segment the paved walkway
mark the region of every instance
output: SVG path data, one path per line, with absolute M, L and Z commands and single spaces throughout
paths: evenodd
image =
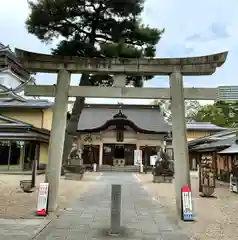
M 72 208 L 67 210 L 61 218 L 49 224 L 36 238 L 38 240 L 54 240 L 58 239 L 65 240 L 81 240 L 92 239 L 105 240 L 118 239 L 122 240 L 127 239 L 162 240 L 186 240 L 188 239 L 177 226 L 169 222 L 163 209 L 159 206 L 157 202 L 153 201 L 147 193 L 136 180 L 136 178 L 130 173 L 104 173 L 100 179 L 90 190 L 90 191 L 76 201 Z M 111 184 L 122 184 L 122 235 L 119 237 L 109 237 L 107 234 L 110 224 L 110 198 Z
M 12 239 L 19 240 L 30 240 L 34 238 L 36 234 L 38 234 L 49 222 L 49 220 L 45 219 L 0 219 L 0 239 L 9 240 L 14 240 Z

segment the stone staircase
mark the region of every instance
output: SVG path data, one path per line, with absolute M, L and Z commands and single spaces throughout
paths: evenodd
M 99 167 L 98 171 L 101 172 L 139 172 L 140 169 L 139 166 L 130 166 L 132 165 L 124 166 L 113 166 L 107 165 L 103 165 Z

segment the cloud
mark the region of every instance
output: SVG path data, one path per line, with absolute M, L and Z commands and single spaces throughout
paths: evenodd
M 229 37 L 229 34 L 227 30 L 228 26 L 224 24 L 220 23 L 212 23 L 209 27 L 209 31 L 214 34 L 214 37 L 217 38 L 225 38 Z
M 200 33 L 196 33 L 186 38 L 186 41 L 199 42 L 217 41 L 218 39 L 229 38 L 228 27 L 228 26 L 222 23 L 215 22 L 217 23 L 212 23 L 205 32 Z
M 184 77 L 184 85 L 194 87 L 213 87 L 220 85 L 232 84 L 237 85 L 237 76 L 238 46 L 238 17 L 237 13 L 238 5 L 238 0 L 221 1 L 213 0 L 203 0 L 197 1 L 185 0 L 181 1 L 175 0 L 146 0 L 144 9 L 143 18 L 144 23 L 160 29 L 165 28 L 165 32 L 157 47 L 157 57 L 181 57 L 205 55 L 223 51 L 229 50 L 228 60 L 213 76 L 199 77 Z M 35 36 L 28 34 L 25 28 L 25 21 L 29 12 L 26 0 L 10 0 L 6 1 L 2 1 L 0 11 L 0 28 L 1 34 L 0 41 L 5 44 L 9 44 L 12 48 L 16 47 L 38 52 L 49 53 L 50 49 L 54 45 L 46 45 L 39 41 Z M 168 78 L 164 77 L 155 77 L 144 85 L 151 87 L 161 87 L 168 86 Z M 51 74 L 37 74 L 37 84 L 51 84 L 56 82 L 56 76 Z M 79 75 L 73 76 L 72 83 L 77 84 L 79 80 Z

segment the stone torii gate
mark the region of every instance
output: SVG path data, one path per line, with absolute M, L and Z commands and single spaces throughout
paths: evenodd
M 58 74 L 56 87 L 47 85 L 32 86 L 28 85 L 25 89 L 25 94 L 29 96 L 42 96 L 55 97 L 55 103 L 53 113 L 52 127 L 50 141 L 46 179 L 50 186 L 49 195 L 49 211 L 54 211 L 57 206 L 59 183 L 65 133 L 68 97 L 72 97 L 115 98 L 160 99 L 171 99 L 173 143 L 175 162 L 175 179 L 176 201 L 178 212 L 181 215 L 181 187 L 190 185 L 189 165 L 184 104 L 184 99 L 211 100 L 216 99 L 216 88 L 183 88 L 183 76 L 211 75 L 225 62 L 228 52 L 219 53 L 207 56 L 186 58 L 155 59 L 123 59 L 64 57 L 29 52 L 19 49 L 15 50 L 17 56 L 24 67 L 34 73 L 39 72 L 54 73 Z M 115 76 L 115 85 L 111 87 L 70 86 L 70 73 L 81 73 L 110 74 Z M 125 75 L 169 75 L 170 89 L 164 88 L 125 88 Z

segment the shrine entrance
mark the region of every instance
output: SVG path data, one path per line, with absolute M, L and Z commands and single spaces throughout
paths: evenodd
M 103 144 L 103 160 L 102 165 L 119 166 L 130 166 L 134 165 L 134 150 L 136 150 L 136 144 Z
M 46 182 L 50 184 L 48 206 L 49 211 L 55 211 L 57 207 L 57 202 L 59 190 L 59 184 L 63 152 L 66 125 L 68 102 L 68 97 L 107 98 L 123 98 L 146 99 L 171 99 L 172 123 L 173 147 L 175 160 L 174 164 L 175 174 L 175 182 L 176 204 L 179 215 L 181 212 L 181 188 L 190 185 L 189 161 L 187 140 L 186 133 L 186 125 L 184 105 L 184 99 L 197 100 L 214 100 L 218 97 L 216 88 L 183 88 L 183 76 L 191 76 L 212 75 L 216 70 L 216 68 L 222 66 L 226 60 L 228 52 L 199 57 L 156 59 L 149 58 L 143 59 L 119 59 L 95 58 L 65 57 L 34 53 L 18 49 L 15 49 L 16 55 L 23 66 L 31 72 L 58 73 L 57 86 L 48 86 L 26 85 L 25 92 L 25 96 L 34 96 L 55 97 L 55 103 L 53 111 L 53 116 L 49 150 L 49 156 L 46 175 Z M 71 73 L 78 73 L 114 75 L 114 84 L 112 87 L 70 86 Z M 141 88 L 137 87 L 129 88 L 125 87 L 126 81 L 126 76 L 132 76 L 134 75 L 149 76 L 164 75 L 169 77 L 170 89 L 166 88 Z

